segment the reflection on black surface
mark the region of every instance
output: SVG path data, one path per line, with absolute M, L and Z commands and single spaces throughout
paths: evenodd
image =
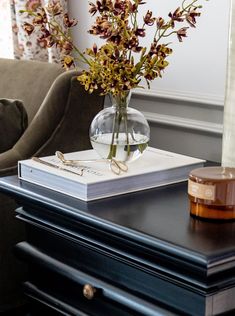
M 27 198 L 31 198 L 34 201 L 39 201 L 48 206 L 50 205 L 55 206 L 55 213 L 59 207 L 67 217 L 72 213 L 75 220 L 79 221 L 83 217 L 106 221 L 107 225 L 115 224 L 121 226 L 122 230 L 129 229 L 143 233 L 147 237 L 149 236 L 189 250 L 207 256 L 212 256 L 217 253 L 223 253 L 227 251 L 235 250 L 235 223 L 218 223 L 206 222 L 192 218 L 189 214 L 189 202 L 187 192 L 187 184 L 186 182 L 128 194 L 94 201 L 88 203 L 51 190 L 34 185 L 29 183 L 21 182 L 15 177 L 9 177 L 9 184 L 15 192 L 19 191 L 24 193 Z M 7 185 L 6 179 L 4 184 Z
M 212 250 L 215 248 L 221 248 L 226 247 L 226 249 L 234 247 L 235 241 L 235 222 L 214 222 L 206 221 L 192 217 L 190 217 L 188 228 L 188 235 L 190 239 L 196 246 L 200 246 L 202 243 L 208 250 Z

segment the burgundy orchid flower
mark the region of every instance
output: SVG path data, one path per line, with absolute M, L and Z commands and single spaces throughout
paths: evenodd
M 179 41 L 182 42 L 182 39 L 183 37 L 187 37 L 187 31 L 188 27 L 184 27 L 182 28 L 177 31 L 177 36 Z

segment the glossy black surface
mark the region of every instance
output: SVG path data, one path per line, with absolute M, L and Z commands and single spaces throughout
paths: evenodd
M 130 194 L 123 195 L 116 197 L 93 201 L 87 203 L 29 183 L 20 181 L 14 176 L 0 180 L 0 187 L 15 194 L 22 194 L 37 200 L 45 201 L 55 206 L 63 208 L 65 212 L 75 217 L 80 217 L 84 213 L 92 219 L 98 218 L 103 220 L 107 223 L 111 222 L 124 228 L 140 232 L 149 237 L 149 241 L 153 237 L 179 247 L 182 247 L 194 252 L 208 259 L 218 255 L 223 255 L 235 251 L 235 222 L 206 222 L 192 218 L 189 214 L 189 203 L 187 193 L 187 184 L 186 182 Z

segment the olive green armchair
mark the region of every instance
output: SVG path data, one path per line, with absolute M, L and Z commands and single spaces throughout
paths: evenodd
M 0 177 L 17 173 L 17 164 L 18 160 L 26 159 L 32 156 L 44 156 L 54 154 L 57 149 L 63 152 L 69 152 L 83 150 L 90 148 L 89 133 L 89 126 L 94 115 L 103 108 L 103 103 L 104 99 L 97 94 L 99 93 L 87 94 L 76 78 L 80 71 L 72 71 L 64 72 L 60 65 L 31 61 L 20 61 L 16 60 L 0 59 L 0 98 L 20 100 L 23 105 L 28 117 L 28 126 L 12 147 L 5 151 L 0 153 Z M 0 192 L 0 313 L 21 304 L 20 289 L 21 283 L 24 279 L 25 275 L 25 267 L 20 264 L 12 253 L 13 246 L 18 242 L 24 238 L 24 229 L 23 225 L 14 219 L 14 210 L 16 206 L 12 200 Z M 9 136 L 5 134 L 0 136 L 0 140 Z

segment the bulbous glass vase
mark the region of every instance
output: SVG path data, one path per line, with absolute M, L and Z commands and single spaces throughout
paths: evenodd
M 141 112 L 128 106 L 129 104 L 131 93 L 129 91 L 121 95 L 115 96 L 111 96 L 112 102 L 112 106 L 104 109 L 95 116 L 90 127 L 90 139 L 92 146 L 101 157 L 107 159 L 114 159 L 119 161 L 128 162 L 134 161 L 142 155 L 146 148 L 147 148 L 150 136 L 150 129 L 147 121 Z

